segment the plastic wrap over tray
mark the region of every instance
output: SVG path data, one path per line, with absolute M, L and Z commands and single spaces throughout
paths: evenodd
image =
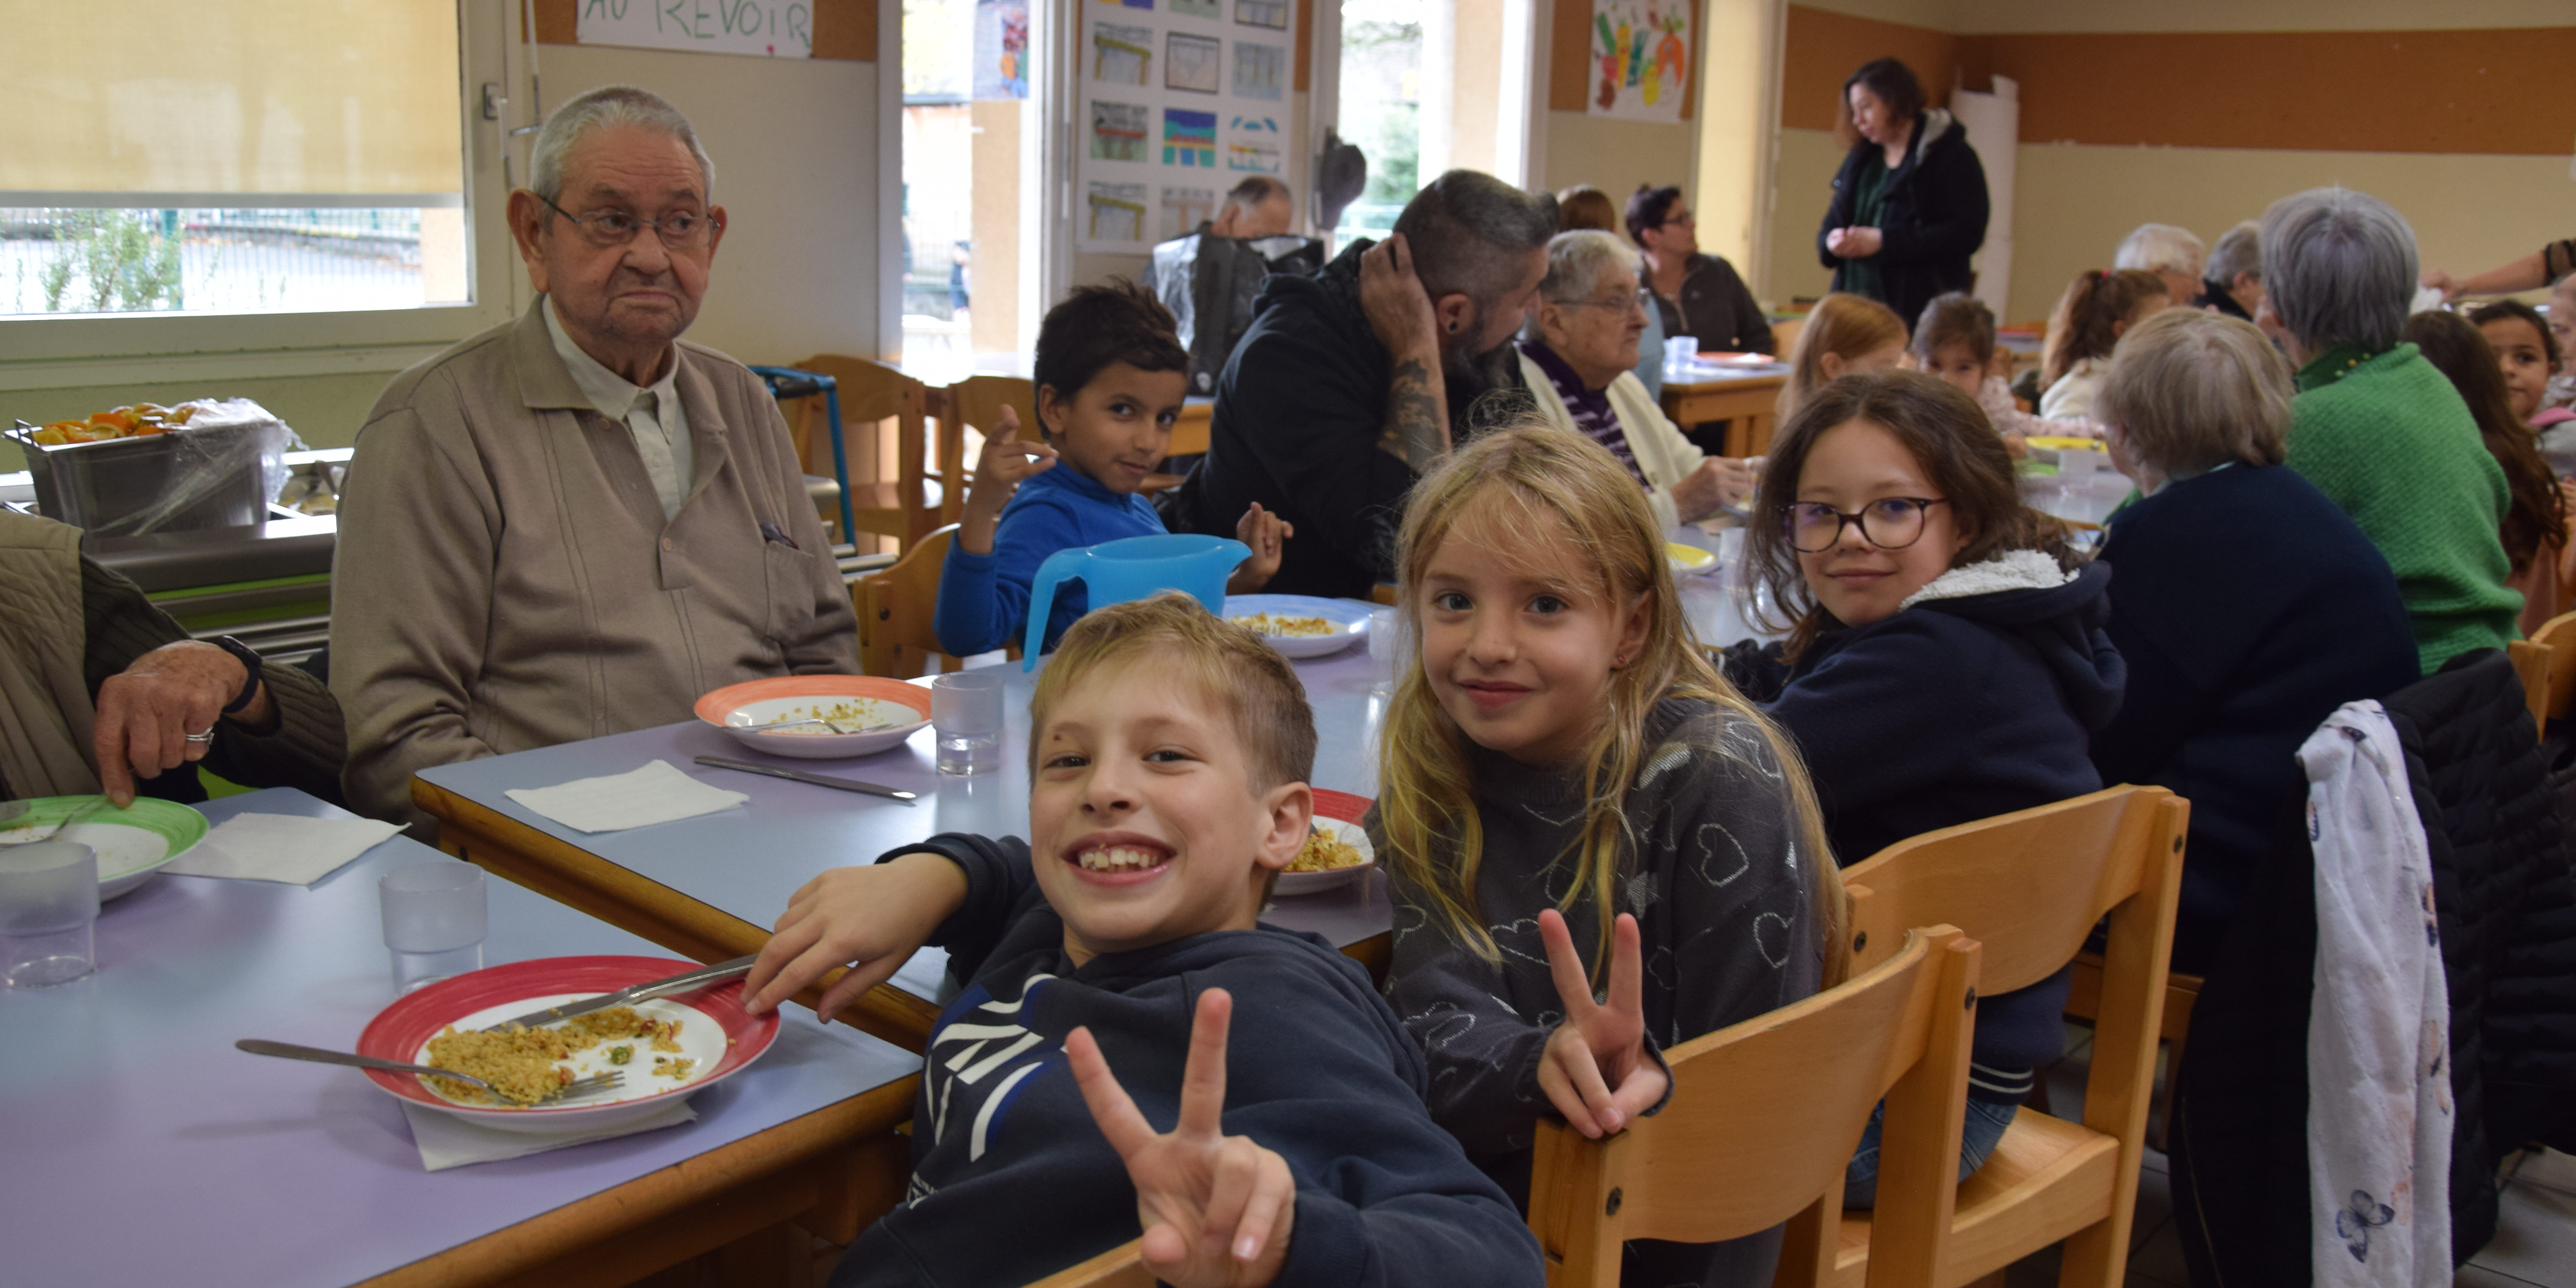
M 255 401 L 236 398 L 192 401 L 188 424 L 163 433 L 57 446 L 37 444 L 22 430 L 11 435 L 24 449 L 42 513 L 102 537 L 261 524 L 290 473 L 282 458 L 291 445 L 301 445 L 291 429 Z

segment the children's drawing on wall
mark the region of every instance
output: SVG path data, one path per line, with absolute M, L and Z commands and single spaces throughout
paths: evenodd
M 1094 181 L 1088 185 L 1086 236 L 1092 243 L 1131 246 L 1143 243 L 1146 211 L 1146 185 L 1141 183 L 1106 183 Z
M 1215 169 L 1216 118 L 1213 112 L 1166 108 L 1164 112 L 1163 164 L 1187 167 Z
M 1148 162 L 1149 126 L 1150 109 L 1144 105 L 1094 101 L 1091 105 L 1091 130 L 1090 157 L 1101 160 Z
M 1290 0 L 1235 0 L 1235 21 L 1241 25 L 1284 31 L 1290 26 Z
M 1149 84 L 1148 71 L 1153 51 L 1154 31 L 1147 27 L 1095 22 L 1093 26 L 1093 79 L 1103 83 L 1142 87 Z
M 1201 224 L 1213 218 L 1217 194 L 1213 188 L 1187 188 L 1167 187 L 1162 191 L 1161 204 L 1163 220 L 1158 240 L 1169 240 L 1196 232 Z
M 1691 0 L 1593 0 L 1592 56 L 1588 74 L 1592 85 L 1587 114 L 1645 121 L 1678 122 L 1690 75 Z
M 1221 40 L 1173 32 L 1167 36 L 1165 83 L 1166 89 L 1212 94 L 1221 93 Z
M 1167 11 L 1175 15 L 1221 21 L 1223 16 L 1222 0 L 1168 0 Z
M 1234 95 L 1241 98 L 1277 101 L 1283 99 L 1287 73 L 1287 51 L 1285 47 L 1237 41 L 1234 47 Z
M 1101 3 L 1116 5 L 1122 7 L 1151 11 L 1154 7 L 1154 0 L 1100 0 Z
M 1227 144 L 1227 169 L 1235 171 L 1278 175 L 1284 172 L 1283 132 L 1275 118 L 1234 116 L 1229 120 Z
M 977 0 L 974 11 L 975 65 L 971 97 L 978 101 L 1025 100 L 1028 96 L 1028 55 L 1029 25 L 1028 0 Z

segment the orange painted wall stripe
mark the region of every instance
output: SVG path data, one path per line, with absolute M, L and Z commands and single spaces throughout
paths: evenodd
M 2559 88 L 2576 60 L 2576 27 L 2444 31 L 1957 35 L 1790 6 L 1783 80 L 1783 125 L 1828 130 L 1842 79 L 1868 58 L 1894 53 L 1915 69 L 1937 104 L 1956 83 L 1982 90 L 1995 74 L 2013 76 L 2021 85 L 2021 141 L 2111 145 L 2508 155 L 2565 155 L 2576 136 L 2576 119 Z

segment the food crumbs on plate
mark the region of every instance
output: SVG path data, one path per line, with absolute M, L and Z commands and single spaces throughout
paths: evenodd
M 1334 623 L 1322 616 L 1293 616 L 1260 612 L 1244 616 L 1233 617 L 1229 620 L 1263 635 L 1279 637 L 1319 637 L 1334 634 L 1338 629 Z
M 690 1058 L 672 1058 L 656 1056 L 652 1072 L 658 1076 L 665 1076 L 677 1079 L 685 1078 L 697 1061 Z
M 656 1020 L 623 1005 L 574 1018 L 557 1027 L 531 1029 L 514 1025 L 502 1032 L 460 1032 L 451 1024 L 428 1044 L 430 1066 L 483 1079 L 499 1091 L 497 1095 L 455 1080 L 430 1076 L 423 1078 L 440 1094 L 455 1102 L 525 1107 L 541 1102 L 575 1079 L 571 1068 L 559 1063 L 612 1039 L 645 1039 L 654 1050 L 676 1052 L 682 1049 L 672 1038 L 680 1031 L 680 1020 Z M 632 1046 L 612 1048 L 607 1054 L 608 1063 L 621 1066 L 632 1060 Z
M 1283 870 L 1292 873 L 1340 870 L 1361 865 L 1365 860 L 1357 848 L 1328 835 L 1322 830 L 1311 831 L 1298 856 Z

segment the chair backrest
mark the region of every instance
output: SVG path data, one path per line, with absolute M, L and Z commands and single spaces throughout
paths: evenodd
M 928 656 L 948 657 L 933 626 L 940 579 L 957 524 L 950 524 L 927 533 L 890 566 L 860 578 L 850 587 L 858 623 L 861 670 L 866 675 L 905 678 L 924 673 Z
M 1157 1288 L 1157 1279 L 1143 1266 L 1141 1238 L 1037 1281 L 1028 1288 Z
M 2532 633 L 2525 647 L 2517 647 L 2513 650 L 2517 672 L 2523 675 L 2537 725 L 2545 735 L 2547 720 L 2569 718 L 2571 705 L 2576 705 L 2576 612 L 2555 616 Z M 2530 650 L 2546 650 L 2540 657 L 2532 658 Z M 2535 672 L 2539 683 L 2534 693 Z
M 1036 410 L 1036 388 L 1033 381 L 1024 378 L 994 375 L 977 375 L 947 387 L 943 392 L 947 414 L 952 415 L 963 425 L 988 435 L 997 428 L 1001 408 L 1008 406 L 1016 412 L 1023 440 L 1036 441 L 1042 433 Z
M 1551 1287 L 1617 1285 L 1622 1241 L 1639 1237 L 1708 1243 L 1762 1231 L 1826 1203 L 1839 1214 L 1842 1175 L 1876 1104 L 1885 1099 L 1880 1194 L 1917 1196 L 1901 1206 L 1882 1200 L 1871 1282 L 1930 1283 L 1950 1228 L 1953 1186 L 1979 968 L 1979 946 L 1951 926 L 1910 931 L 1873 970 L 1814 997 L 1689 1041 L 1665 1053 L 1676 1084 L 1666 1109 L 1602 1141 L 1587 1140 L 1564 1125 L 1542 1120 L 1537 1137 L 1528 1220 L 1548 1260 Z
M 926 423 L 931 402 L 928 390 L 919 382 L 887 364 L 843 355 L 816 355 L 794 365 L 798 369 L 833 376 L 838 385 L 843 434 L 891 418 L 896 422 L 894 477 L 880 478 L 881 454 L 869 456 L 861 481 L 892 482 L 905 515 L 904 532 L 893 533 L 907 549 L 931 528 L 960 518 L 964 496 L 963 425 L 941 422 L 935 452 L 941 487 L 937 504 L 931 503 L 925 483 L 932 446 L 928 443 Z M 814 472 L 813 443 L 825 413 L 822 399 L 806 398 L 799 409 L 796 438 L 808 472 Z

